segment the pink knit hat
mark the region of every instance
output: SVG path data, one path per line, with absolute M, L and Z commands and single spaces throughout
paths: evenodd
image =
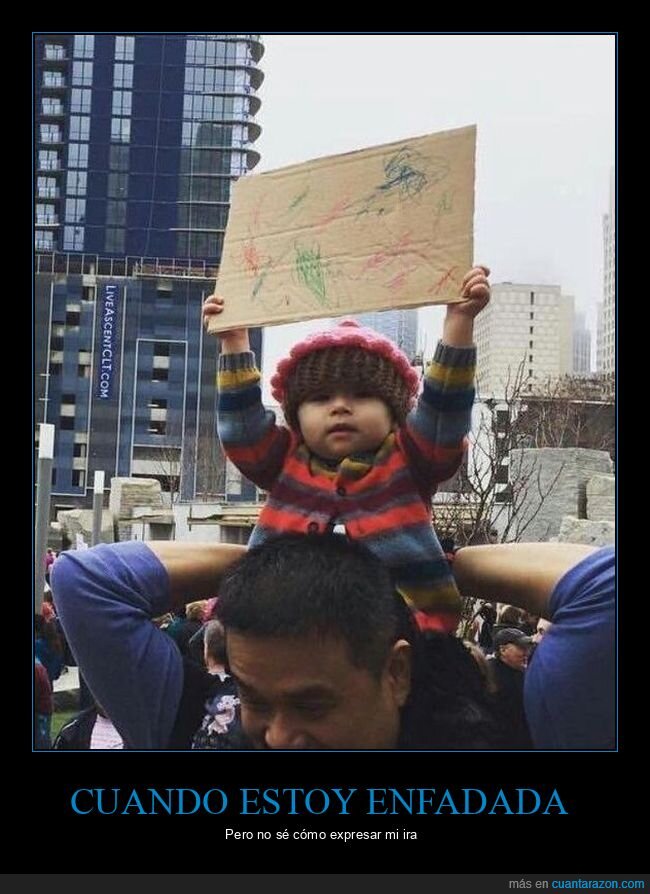
M 319 380 L 319 387 L 337 384 L 341 379 L 343 370 L 346 381 L 361 385 L 358 376 L 364 378 L 363 386 L 368 386 L 368 376 L 376 379 L 376 391 L 392 407 L 399 403 L 409 410 L 414 403 L 419 387 L 419 377 L 406 356 L 393 342 L 371 329 L 360 326 L 354 319 L 344 319 L 333 329 L 313 334 L 294 346 L 287 357 L 280 361 L 275 374 L 270 381 L 273 396 L 285 409 L 285 415 L 290 425 L 295 425 L 295 400 L 302 398 L 308 389 L 307 383 Z M 361 366 L 353 361 L 360 355 L 365 355 L 369 361 L 374 357 L 376 362 Z M 308 361 L 310 368 L 306 377 L 305 358 L 311 357 L 319 353 L 318 363 Z M 295 388 L 295 379 L 297 370 L 306 387 Z M 383 370 L 390 371 L 389 377 L 382 375 Z M 403 395 L 395 400 L 397 390 Z

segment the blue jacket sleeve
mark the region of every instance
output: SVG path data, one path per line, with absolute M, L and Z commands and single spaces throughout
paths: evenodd
M 616 744 L 615 581 L 615 551 L 607 546 L 589 556 L 569 571 L 557 584 L 549 603 L 551 627 L 534 653 L 525 677 L 525 710 L 535 747 L 539 749 L 614 749 Z
M 126 748 L 149 749 L 167 747 L 182 695 L 183 671 L 182 659 L 175 643 L 152 623 L 150 619 L 166 612 L 170 603 L 169 582 L 166 569 L 150 549 L 142 542 L 127 542 L 111 545 L 100 545 L 92 549 L 62 553 L 52 571 L 53 598 L 66 636 L 84 678 L 95 699 L 104 709 L 125 741 Z

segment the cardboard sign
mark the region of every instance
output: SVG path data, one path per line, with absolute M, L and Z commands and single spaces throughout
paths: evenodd
M 463 276 L 472 265 L 476 126 L 471 126 L 312 161 L 241 179 L 233 186 L 230 214 L 216 291 L 226 299 L 223 313 L 210 319 L 210 332 L 243 326 L 268 325 L 367 311 L 449 302 L 458 299 Z

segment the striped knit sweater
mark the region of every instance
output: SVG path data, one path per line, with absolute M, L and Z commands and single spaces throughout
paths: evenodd
M 323 533 L 342 523 L 349 537 L 360 541 L 390 568 L 396 586 L 414 608 L 426 612 L 440 629 L 454 632 L 459 617 L 460 597 L 431 521 L 431 499 L 437 484 L 449 478 L 458 469 L 464 453 L 474 397 L 475 348 L 456 348 L 439 343 L 424 379 L 422 393 L 402 428 L 390 434 L 375 452 L 348 456 L 335 465 L 312 454 L 298 434 L 276 424 L 275 414 L 262 406 L 259 374 L 253 352 L 219 356 L 218 433 L 225 452 L 242 474 L 269 494 L 249 543 L 251 547 L 281 533 Z

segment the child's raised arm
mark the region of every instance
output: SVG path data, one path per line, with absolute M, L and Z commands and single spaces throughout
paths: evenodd
M 444 344 L 454 347 L 471 347 L 473 343 L 473 329 L 474 319 L 489 301 L 490 291 L 488 280 L 490 269 L 484 266 L 477 266 L 470 269 L 466 274 L 462 282 L 461 293 L 465 301 L 447 305 L 447 312 L 443 327 L 442 340 Z
M 250 346 L 248 333 L 248 329 L 244 328 L 240 328 L 218 333 L 217 334 L 221 341 L 221 354 L 232 354 L 245 352 L 250 350 Z M 203 325 L 207 327 L 209 319 L 213 316 L 220 314 L 223 310 L 224 304 L 224 297 L 214 294 L 206 299 L 203 305 L 202 312 Z

